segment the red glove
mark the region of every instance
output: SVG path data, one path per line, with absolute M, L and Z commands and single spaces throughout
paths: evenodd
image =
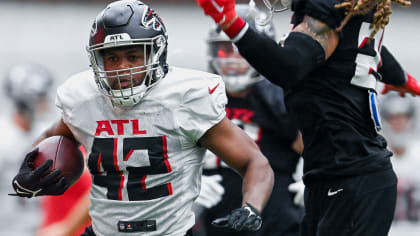
M 405 97 L 405 93 L 409 93 L 413 95 L 414 96 L 419 96 L 420 94 L 420 86 L 416 79 L 414 77 L 407 73 L 407 81 L 405 85 L 398 86 L 394 85 L 385 84 L 385 86 L 381 93 L 384 94 L 385 94 L 390 91 L 398 91 L 401 97 Z
M 238 16 L 235 9 L 235 0 L 196 0 L 199 6 L 203 9 L 205 14 L 211 16 L 217 24 L 221 25 L 222 28 L 230 38 L 234 38 L 242 29 L 246 25 L 245 21 Z

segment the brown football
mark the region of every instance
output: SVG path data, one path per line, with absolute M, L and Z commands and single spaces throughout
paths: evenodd
M 57 169 L 61 170 L 61 174 L 71 185 L 77 181 L 80 177 L 83 171 L 84 167 L 84 159 L 76 143 L 72 140 L 66 137 L 62 136 L 53 136 L 45 139 L 36 146 L 39 148 L 39 152 L 37 156 L 34 160 L 33 166 L 36 168 L 48 160 L 53 160 L 53 164 L 50 170 L 53 171 Z

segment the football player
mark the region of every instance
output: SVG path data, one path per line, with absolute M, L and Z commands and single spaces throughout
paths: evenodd
M 84 235 L 189 235 L 195 220 L 191 207 L 199 193 L 203 155 L 208 147 L 243 176 L 243 203 L 228 216 L 216 221 L 239 230 L 257 230 L 262 226 L 260 213 L 269 197 L 273 184 L 273 172 L 267 160 L 252 140 L 226 117 L 225 107 L 226 101 L 225 87 L 221 78 L 213 74 L 168 66 L 166 61 L 168 37 L 164 24 L 156 12 L 144 3 L 136 0 L 124 0 L 111 3 L 96 17 L 91 30 L 88 50 L 92 69 L 75 75 L 58 88 L 56 104 L 62 111 L 62 119 L 40 136 L 35 143 L 54 135 L 63 135 L 78 141 L 86 148 L 88 156 L 88 167 L 93 177 L 90 196 L 91 203 L 89 212 L 92 219 L 92 227 L 87 228 Z M 32 171 L 29 164 L 37 154 L 36 148 L 26 156 L 19 172 L 13 180 L 13 186 L 17 195 L 23 197 L 43 195 L 60 195 L 69 186 L 64 178 L 56 179 L 59 170 L 43 176 L 53 164 L 49 161 Z
M 390 94 L 383 97 L 382 103 L 388 105 L 381 108 L 381 114 L 384 120 L 384 135 L 387 139 L 390 150 L 395 154 L 391 159 L 393 166 L 398 178 L 397 201 L 394 222 L 399 222 L 391 227 L 391 232 L 400 230 L 405 227 L 400 227 L 402 222 L 411 222 L 413 227 L 418 229 L 420 221 L 420 201 L 419 197 L 420 189 L 420 177 L 418 173 L 420 166 L 420 160 L 417 155 L 420 151 L 420 140 L 417 132 L 416 117 L 416 106 L 411 98 L 402 98 L 395 94 Z
M 242 178 L 214 155 L 208 154 L 204 168 L 204 173 L 210 177 L 221 175 L 224 192 L 221 203 L 204 211 L 204 217 L 206 235 L 255 235 L 268 236 L 299 235 L 299 224 L 303 215 L 303 209 L 293 203 L 293 196 L 287 190 L 289 185 L 295 181 L 292 176 L 295 171 L 300 155 L 303 151 L 303 144 L 298 131 L 291 117 L 287 115 L 283 99 L 283 90 L 279 87 L 272 84 L 257 73 L 239 53 L 236 47 L 219 26 L 215 25 L 210 31 L 207 38 L 208 52 L 208 71 L 221 75 L 225 83 L 228 98 L 228 102 L 226 107 L 227 117 L 244 130 L 259 146 L 262 152 L 268 159 L 275 174 L 275 180 L 272 195 L 265 209 L 262 213 L 263 222 L 262 227 L 258 232 L 246 234 L 223 228 L 216 228 L 211 226 L 211 219 L 228 214 L 230 205 L 240 206 L 242 200 L 241 191 Z M 254 30 L 271 38 L 275 38 L 274 24 L 270 23 L 265 25 L 258 24 L 258 20 L 263 20 L 264 15 L 255 5 L 237 4 L 236 11 Z M 209 199 L 217 191 L 200 193 L 200 199 Z M 202 185 L 212 182 L 203 181 Z M 203 196 L 205 193 L 208 197 Z
M 285 102 L 303 136 L 304 146 L 305 215 L 301 227 L 301 235 L 379 235 L 387 235 L 394 213 L 397 180 L 389 159 L 392 154 L 386 147 L 386 140 L 378 133 L 382 129 L 376 101 L 376 80 L 395 85 L 388 88 L 420 95 L 420 87 L 414 77 L 405 73 L 390 52 L 381 47 L 384 27 L 388 23 L 391 12 L 390 1 L 380 0 L 317 0 L 281 1 L 294 11 L 292 20 L 293 28 L 285 40 L 278 43 L 272 39 L 259 34 L 235 12 L 235 0 L 196 0 L 206 14 L 212 17 L 235 43 L 241 53 L 255 69 L 272 82 L 282 87 L 286 92 Z M 271 11 L 281 11 L 268 0 L 264 1 Z M 396 1 L 404 5 L 410 5 L 406 0 Z
M 0 212 L 0 220 L 1 234 L 12 235 L 28 235 L 32 234 L 38 225 L 41 213 L 38 200 L 23 202 L 19 199 L 12 198 L 6 195 L 10 192 L 10 179 L 14 177 L 16 169 L 19 167 L 20 161 L 15 158 L 18 156 L 22 156 L 29 150 L 34 139 L 38 135 L 37 130 L 43 125 L 40 121 L 48 113 L 50 106 L 47 99 L 53 84 L 53 78 L 51 74 L 43 65 L 28 63 L 15 65 L 8 69 L 5 77 L 3 89 L 9 101 L 13 103 L 13 114 L 0 117 L 1 142 L 0 147 L 0 200 L 2 203 L 2 208 Z M 16 217 L 25 222 L 23 225 L 21 221 L 16 221 Z M 23 211 L 25 214 L 18 214 Z M 20 148 L 16 148 L 17 143 Z

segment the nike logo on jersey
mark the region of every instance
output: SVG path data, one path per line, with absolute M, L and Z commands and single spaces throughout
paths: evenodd
M 219 6 L 216 2 L 215 0 L 211 0 L 212 5 L 214 6 L 219 13 L 222 13 L 224 9 L 224 6 Z
M 339 189 L 335 191 L 331 191 L 331 187 L 328 191 L 328 196 L 332 196 L 335 195 L 340 192 L 344 190 L 343 189 Z
M 219 82 L 216 86 L 211 89 L 210 87 L 208 88 L 209 94 L 215 93 L 214 92 L 219 85 Z

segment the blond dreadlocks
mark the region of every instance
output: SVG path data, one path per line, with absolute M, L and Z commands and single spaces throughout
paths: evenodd
M 339 33 L 343 28 L 352 17 L 356 15 L 364 15 L 370 12 L 371 9 L 376 6 L 376 11 L 374 14 L 373 22 L 371 23 L 370 28 L 374 28 L 369 38 L 373 38 L 376 33 L 382 28 L 383 28 L 388 24 L 390 15 L 392 14 L 391 5 L 391 1 L 400 4 L 404 6 L 411 6 L 411 0 L 345 0 L 343 3 L 335 5 L 336 8 L 344 8 L 346 11 L 346 16 L 343 20 L 340 26 L 336 29 Z

